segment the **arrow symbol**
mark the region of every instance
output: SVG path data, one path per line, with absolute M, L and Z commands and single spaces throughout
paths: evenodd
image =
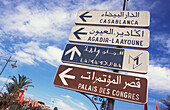
M 90 12 L 85 12 L 85 13 L 79 16 L 85 23 L 87 21 L 84 19 L 85 17 L 88 18 L 92 18 L 92 16 L 84 16 L 88 13 Z
M 74 34 L 76 37 L 76 38 L 81 40 L 81 39 L 78 35 L 78 34 L 87 35 L 87 33 L 85 32 L 79 32 L 85 28 L 81 28 L 79 29 L 78 30 L 74 32 Z
M 67 69 L 61 73 L 59 75 L 60 78 L 63 83 L 63 84 L 68 86 L 68 84 L 65 79 L 66 78 L 71 79 L 75 79 L 75 76 L 69 75 L 65 75 L 73 69 L 74 68 L 69 68 Z
M 68 50 L 65 54 L 65 56 L 70 53 L 71 53 L 70 61 L 71 59 L 72 61 L 76 52 L 80 58 L 81 54 L 82 53 L 78 50 L 76 46 L 74 46 L 74 47 Z

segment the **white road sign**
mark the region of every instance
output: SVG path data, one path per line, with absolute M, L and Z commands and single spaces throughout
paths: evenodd
M 75 23 L 78 24 L 95 25 L 101 25 L 118 26 L 124 26 L 141 27 L 149 27 L 150 23 L 150 12 L 148 11 L 102 11 L 94 10 L 96 11 L 90 10 L 81 10 L 80 12 L 79 10 Z
M 150 31 L 147 29 L 139 29 L 121 28 L 110 27 L 94 26 L 74 26 L 71 31 L 71 33 L 69 37 L 69 41 L 72 42 L 86 43 L 95 44 L 103 45 L 118 46 L 126 47 L 139 48 L 148 48 L 149 46 L 149 41 Z

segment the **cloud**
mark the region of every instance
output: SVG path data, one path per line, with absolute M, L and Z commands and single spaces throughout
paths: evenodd
M 162 102 L 160 102 L 160 101 L 153 98 L 148 98 L 148 102 L 150 103 L 154 103 L 154 105 L 156 101 L 158 104 L 162 104 Z
M 170 34 L 168 33 L 155 33 L 153 36 L 155 37 L 151 40 L 155 43 L 152 43 L 156 45 L 154 45 L 153 46 L 157 45 L 156 46 L 158 47 L 155 49 L 162 51 L 167 52 L 165 53 L 170 53 Z
M 54 102 L 54 105 L 57 105 L 58 109 L 65 110 L 76 110 L 71 106 L 69 105 L 71 104 L 67 104 L 62 100 L 58 100 Z
M 10 55 L 10 53 L 2 48 L 0 46 L 0 56 L 6 56 Z M 2 45 L 3 45 L 3 44 L 2 43 Z
M 37 6 L 36 4 L 35 6 L 35 1 L 31 0 L 30 1 L 24 2 L 13 2 L 7 3 L 11 5 L 5 5 L 3 9 L 2 7 L 3 14 L 0 15 L 0 19 L 1 19 L 0 25 L 3 31 L 4 32 L 13 35 L 13 37 L 18 37 L 23 38 L 28 37 L 35 40 L 46 40 L 47 36 L 49 40 L 56 40 L 54 41 L 62 40 L 68 38 L 69 30 L 70 32 L 70 27 L 74 25 L 74 22 L 79 9 L 94 10 L 108 10 L 113 9 L 111 10 L 121 9 L 121 2 L 118 0 L 111 1 L 109 0 L 108 1 L 96 2 L 95 0 L 87 1 L 80 1 L 76 0 L 72 1 L 58 1 L 60 2 L 55 1 L 39 3 L 36 2 Z M 39 38 L 43 38 L 44 39 L 39 39 Z
M 22 51 L 19 51 L 15 53 L 15 59 L 21 63 L 24 63 L 30 65 L 36 65 L 37 64 L 34 60 L 34 56 L 33 56 Z
M 81 1 L 80 3 L 82 3 L 79 5 L 82 5 L 84 9 L 89 10 L 113 10 L 120 9 L 118 10 L 122 9 L 122 6 L 120 0 L 116 0 L 112 1 L 111 0 L 101 1 L 92 0 L 88 1 L 88 0 L 84 2 Z
M 46 62 L 54 66 L 56 66 L 61 63 L 61 60 L 62 50 L 57 47 L 63 45 L 67 41 L 69 33 L 68 29 L 70 28 L 70 24 L 74 24 L 73 13 L 69 12 L 73 10 L 67 10 L 66 8 L 55 6 L 57 5 L 50 5 L 51 3 L 47 5 L 47 3 L 43 3 L 38 5 L 35 5 L 33 0 L 32 1 L 26 2 L 22 2 L 3 1 L 4 7 L 0 9 L 1 13 L 2 11 L 4 13 L 0 15 L 1 22 L 0 23 L 0 38 L 1 36 L 0 45 L 0 51 L 1 55 L 5 55 L 9 54 L 14 53 L 15 57 L 20 63 L 24 63 L 30 65 L 38 65 L 37 61 L 42 62 Z M 41 8 L 43 4 L 44 4 L 46 8 Z
M 7 78 L 1 77 L 0 76 L 0 81 L 6 83 L 4 82 L 11 83 L 14 81 L 12 80 Z
M 157 33 L 153 33 L 153 35 L 151 41 L 150 40 L 151 44 L 150 47 L 152 48 L 152 52 L 150 54 L 150 64 L 153 65 L 158 65 L 162 67 L 165 66 L 163 67 L 167 67 L 169 68 L 170 66 L 169 57 L 168 57 L 170 53 L 170 35 L 169 33 L 155 32 Z
M 25 92 L 24 93 L 25 97 L 32 97 L 30 98 L 36 97 L 32 94 L 29 94 Z
M 2 2 L 4 5 L 8 5 L 10 2 L 6 0 L 2 0 Z
M 6 89 L 5 84 L 12 83 L 13 83 L 13 80 L 12 80 L 8 78 L 0 77 L 0 81 L 3 82 L 2 85 L 1 87 L 0 85 L 0 89 L 1 91 L 0 92 L 6 92 Z
M 28 44 L 20 43 L 22 44 L 18 44 L 14 45 L 17 46 L 14 48 L 18 51 L 15 52 L 15 59 L 22 63 L 28 64 L 31 65 L 37 65 L 36 60 L 40 62 L 45 62 L 50 64 L 54 66 L 58 66 L 61 62 L 61 58 L 63 51 L 61 49 L 57 48 L 58 47 L 44 45 L 46 47 L 42 47 L 41 48 L 42 44 L 39 44 L 41 43 L 30 41 L 32 42 L 26 43 Z M 20 48 L 22 49 L 19 49 Z
M 69 99 L 73 98 L 72 97 L 68 95 L 60 95 L 63 97 Z
M 63 110 L 89 110 L 85 107 L 84 103 L 81 102 L 71 98 L 71 96 L 67 95 L 63 96 L 65 95 L 61 95 L 61 97 L 51 98 L 52 101 L 51 106 L 52 104 L 55 108 L 55 105 L 58 109 Z M 66 99 L 63 98 L 64 96 L 65 98 Z
M 143 10 L 141 11 L 145 10 L 148 11 L 151 10 L 155 10 L 153 9 L 157 8 L 158 4 L 159 6 L 160 1 L 153 1 L 155 2 L 152 1 L 142 0 L 139 2 L 128 1 L 128 5 L 127 8 L 131 10 Z
M 2 28 L 3 26 L 2 30 L 6 33 L 14 35 L 16 35 L 12 37 L 18 36 L 22 37 L 27 36 L 25 37 L 30 37 L 33 39 L 40 40 L 42 40 L 38 38 L 44 38 L 44 40 L 47 36 L 49 40 L 60 40 L 56 38 L 58 38 L 62 39 L 66 37 L 60 37 L 65 35 L 64 29 L 63 31 L 62 28 L 66 29 L 70 22 L 69 23 L 67 19 L 68 19 L 70 15 L 67 11 L 60 7 L 54 7 L 54 9 L 52 10 L 46 10 L 40 9 L 34 6 L 31 8 L 28 7 L 32 4 L 19 4 L 12 10 L 4 11 L 6 12 L 5 15 L 0 15 L 1 20 L 0 24 Z
M 150 62 L 149 61 L 150 65 L 156 65 L 162 67 L 168 67 L 166 68 L 170 67 L 169 63 L 170 65 L 169 58 L 162 56 L 158 57 L 152 56 L 151 55 Z
M 148 76 L 149 84 L 149 88 L 156 91 L 166 92 L 170 91 L 170 86 L 167 85 L 170 85 L 170 76 L 169 72 L 170 74 L 170 69 L 165 67 L 161 67 L 156 65 L 149 65 L 149 73 L 147 74 Z
M 73 101 L 70 102 L 75 106 L 77 107 L 75 108 L 79 108 L 76 110 L 88 110 L 82 102 L 79 102 L 77 103 Z
M 154 91 L 159 91 L 157 92 L 164 93 L 170 91 L 170 86 L 166 86 L 169 85 L 170 85 L 170 76 L 169 72 L 170 74 L 170 69 L 166 67 L 163 67 L 158 64 L 156 65 L 149 65 L 148 73 L 146 74 L 131 73 L 121 72 L 121 73 L 133 76 L 144 77 L 148 79 L 149 86 L 147 87 L 150 89 Z
M 60 63 L 62 50 L 60 49 L 62 45 L 68 42 L 68 38 L 71 28 L 74 24 L 75 19 L 77 14 L 79 10 L 113 10 L 122 9 L 123 3 L 118 0 L 111 1 L 111 0 L 102 1 L 89 0 L 91 1 L 86 0 L 84 1 L 80 0 L 66 1 L 67 0 L 61 1 L 52 1 L 54 0 L 39 2 L 35 2 L 34 0 L 24 1 L 20 0 L 14 1 L 5 0 L 1 1 L 3 5 L 0 9 L 1 14 L 0 15 L 1 22 L 0 23 L 0 37 L 4 40 L 0 42 L 0 53 L 2 53 L 6 50 L 9 51 L 5 53 L 14 53 L 17 60 L 23 63 L 31 65 L 36 65 L 39 63 L 36 61 L 42 62 L 46 62 L 54 66 L 56 66 Z M 45 48 L 44 45 L 45 43 L 47 43 Z

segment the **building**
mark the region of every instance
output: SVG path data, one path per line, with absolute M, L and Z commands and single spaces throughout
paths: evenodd
M 42 110 L 50 110 L 50 107 L 45 105 L 45 103 L 44 102 L 33 99 L 25 97 L 24 96 L 24 101 L 26 101 L 28 102 L 24 104 L 24 108 L 28 108 L 31 103 L 33 107 L 35 107 L 40 106 Z

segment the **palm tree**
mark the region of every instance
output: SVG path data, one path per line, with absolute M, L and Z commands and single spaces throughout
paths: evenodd
M 6 101 L 6 99 L 11 99 L 8 97 L 13 96 L 14 90 L 14 84 L 12 83 L 7 83 L 9 84 L 5 84 L 6 89 L 8 93 L 4 92 L 6 93 L 3 93 L 2 97 L 0 99 L 1 100 L 0 103 L 2 103 L 2 101 Z
M 10 94 L 14 93 L 14 84 L 12 83 L 7 83 L 9 84 L 5 84 L 6 88 L 6 89 L 8 92 L 8 94 Z
M 6 93 L 3 94 L 5 95 L 1 98 L 0 103 L 0 108 L 6 109 L 6 108 L 10 109 L 10 108 L 14 103 L 14 106 L 17 99 L 18 95 L 20 91 L 23 87 L 34 87 L 32 84 L 31 86 L 32 80 L 23 75 L 21 76 L 19 73 L 18 75 L 18 80 L 14 75 L 11 79 L 13 80 L 13 83 L 5 84 L 6 88 L 8 92 L 8 94 Z
M 6 91 L 3 95 L 3 97 L 1 99 L 0 104 L 0 108 L 2 108 L 2 110 L 4 109 L 5 110 L 6 108 L 10 109 L 10 107 L 14 102 L 16 100 L 17 96 L 14 95 L 14 84 L 12 83 L 7 83 L 9 84 L 5 84 L 6 88 L 6 89 L 8 92 L 7 94 Z
M 31 79 L 23 75 L 21 76 L 19 73 L 18 76 L 18 80 L 14 75 L 11 79 L 13 80 L 14 88 L 14 95 L 17 96 L 18 96 L 19 92 L 22 92 L 20 90 L 24 87 L 33 87 L 35 86 L 31 85 L 32 81 Z M 15 101 L 17 99 L 16 97 Z
M 32 80 L 23 75 L 22 76 L 19 74 L 18 73 L 19 79 L 17 79 L 14 75 L 11 79 L 15 82 L 13 83 L 15 87 L 15 91 L 22 89 L 24 87 L 35 87 L 33 85 L 29 85 L 32 83 Z
M 165 105 L 166 105 L 167 109 L 166 107 L 166 110 L 170 110 L 170 95 L 168 95 L 167 99 L 168 97 L 168 100 L 164 99 L 159 100 Z
M 14 89 L 13 94 L 14 97 L 12 102 L 15 102 L 17 99 L 17 95 L 18 97 L 19 92 L 22 92 L 20 90 L 24 87 L 33 87 L 35 86 L 31 85 L 32 81 L 31 79 L 23 75 L 21 76 L 19 73 L 18 76 L 18 80 L 14 75 L 11 79 L 13 80 L 13 91 Z M 10 107 L 11 106 L 15 103 L 11 103 L 11 105 L 9 105 L 9 109 Z

